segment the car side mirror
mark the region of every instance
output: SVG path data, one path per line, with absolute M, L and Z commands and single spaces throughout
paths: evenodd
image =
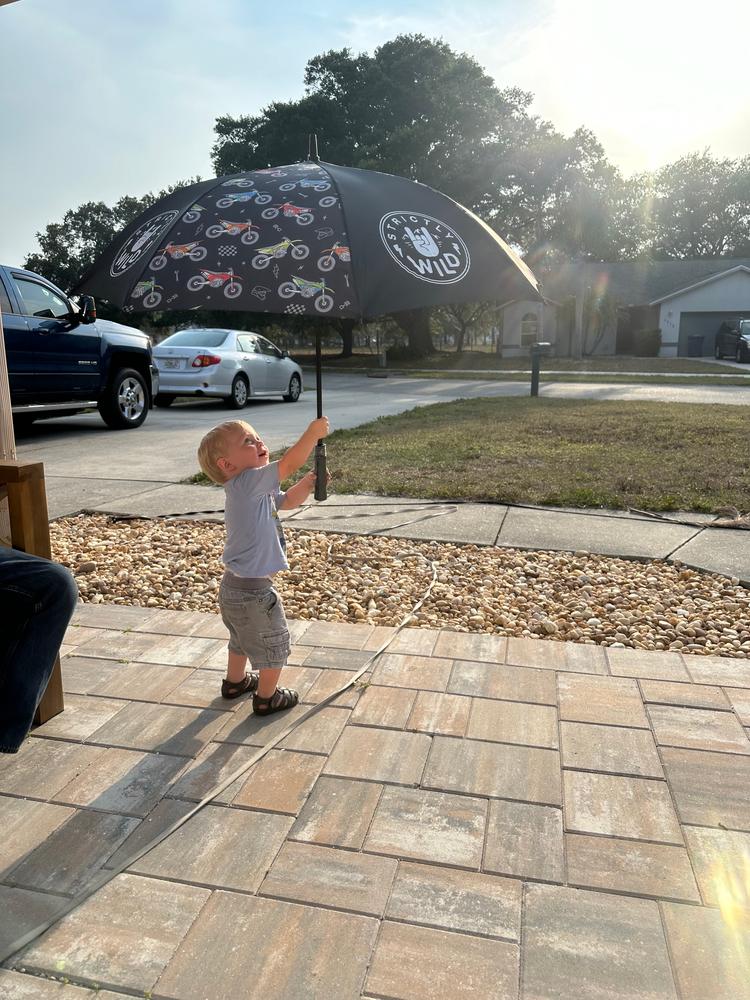
M 89 295 L 82 295 L 79 299 L 79 304 L 80 314 L 79 318 L 81 324 L 90 324 L 96 321 L 97 315 L 95 301 L 93 297 Z
M 282 358 L 290 358 L 290 354 L 288 350 L 283 350 L 281 353 Z

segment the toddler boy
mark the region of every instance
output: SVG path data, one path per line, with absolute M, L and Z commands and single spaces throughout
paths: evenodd
M 310 471 L 284 493 L 279 484 L 304 465 L 318 441 L 329 434 L 329 423 L 325 416 L 312 421 L 299 440 L 277 462 L 269 463 L 268 450 L 254 429 L 243 421 L 228 421 L 214 428 L 203 437 L 198 450 L 199 465 L 212 481 L 224 486 L 226 495 L 225 510 L 226 542 L 222 558 L 225 568 L 219 592 L 219 604 L 223 620 L 229 631 L 227 675 L 222 684 L 222 697 L 232 699 L 250 691 L 253 695 L 253 713 L 267 715 L 293 707 L 300 700 L 296 691 L 276 686 L 290 651 L 290 638 L 281 598 L 272 583 L 273 574 L 288 568 L 283 531 L 277 511 L 296 508 L 305 501 L 315 485 L 315 473 Z M 247 673 L 245 669 L 248 658 L 258 671 Z

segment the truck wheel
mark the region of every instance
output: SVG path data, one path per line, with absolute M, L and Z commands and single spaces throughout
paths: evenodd
M 176 397 L 172 394 L 158 393 L 155 397 L 154 402 L 156 407 L 165 408 L 171 406 Z
M 247 403 L 249 394 L 249 386 L 245 375 L 236 375 L 232 383 L 231 390 L 231 394 L 225 398 L 225 405 L 231 409 L 241 409 L 245 407 Z
M 149 396 L 143 376 L 137 370 L 124 368 L 117 371 L 101 396 L 98 406 L 99 412 L 107 426 L 113 429 L 128 429 L 138 427 L 145 421 L 148 411 Z

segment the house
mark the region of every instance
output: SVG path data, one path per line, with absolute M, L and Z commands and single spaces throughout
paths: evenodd
M 740 317 L 750 318 L 750 259 L 725 257 L 687 260 L 606 262 L 571 261 L 559 266 L 535 268 L 545 299 L 544 303 L 512 301 L 503 308 L 503 356 L 519 356 L 528 353 L 529 346 L 537 339 L 553 342 L 556 356 L 570 356 L 574 340 L 575 311 L 572 299 L 583 293 L 585 301 L 597 300 L 605 304 L 596 317 L 587 316 L 584 333 L 584 354 L 606 355 L 639 353 L 636 349 L 639 331 L 659 329 L 661 333 L 660 357 L 713 356 L 716 333 L 722 322 L 736 323 Z

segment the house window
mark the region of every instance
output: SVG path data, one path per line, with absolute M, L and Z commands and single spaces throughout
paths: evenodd
M 523 315 L 521 322 L 521 347 L 529 347 L 538 342 L 539 328 L 539 321 L 538 316 L 534 313 L 527 313 Z

